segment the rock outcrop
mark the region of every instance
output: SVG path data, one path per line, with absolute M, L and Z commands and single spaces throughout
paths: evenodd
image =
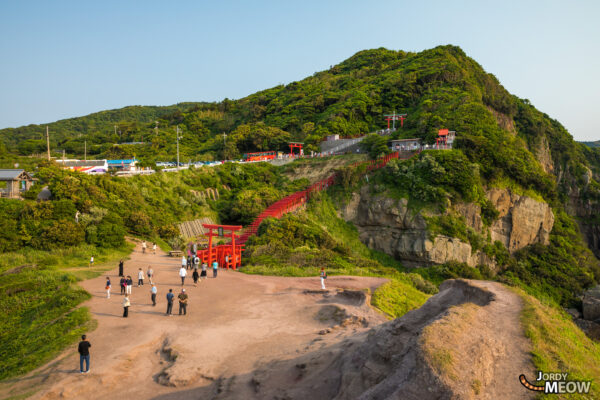
M 600 285 L 586 291 L 584 295 L 582 304 L 583 308 L 583 319 L 590 321 L 596 321 L 600 322 Z
M 537 159 L 546 173 L 554 173 L 554 163 L 551 155 L 548 141 L 546 136 L 542 136 L 540 141 L 536 149 L 533 149 L 534 155 L 535 153 Z
M 501 241 L 511 253 L 536 242 L 546 245 L 549 243 L 549 235 L 552 229 L 554 222 L 554 216 L 551 209 L 547 203 L 538 201 L 526 196 L 522 196 L 514 193 L 509 189 L 500 189 L 494 188 L 487 191 L 486 195 L 499 212 L 498 219 L 491 224 L 491 235 L 492 241 Z
M 364 186 L 359 193 L 355 193 L 342 211 L 343 218 L 354 223 L 358 229 L 360 240 L 369 247 L 386 253 L 400 260 L 408 266 L 425 266 L 444 263 L 450 261 L 464 262 L 471 266 L 486 264 L 494 268 L 494 261 L 480 251 L 473 251 L 471 245 L 457 238 L 441 235 L 432 238 L 428 229 L 426 219 L 421 213 L 410 209 L 406 199 L 395 199 L 380 195 L 371 195 L 369 187 Z M 492 189 L 487 192 L 487 196 L 499 211 L 499 217 L 489 229 L 492 241 L 501 241 L 511 253 L 533 243 L 548 244 L 554 218 L 551 208 L 546 203 L 537 201 L 529 197 L 516 194 L 507 189 Z M 482 219 L 480 205 L 471 203 L 458 203 L 452 206 L 453 210 L 465 218 L 466 225 L 487 236 Z

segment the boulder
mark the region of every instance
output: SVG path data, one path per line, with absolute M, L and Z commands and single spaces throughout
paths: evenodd
M 600 285 L 590 289 L 584 293 L 583 302 L 583 319 L 590 321 L 600 321 Z

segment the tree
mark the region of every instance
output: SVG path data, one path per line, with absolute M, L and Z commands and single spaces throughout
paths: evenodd
M 387 145 L 387 140 L 386 138 L 376 134 L 369 134 L 361 143 L 361 147 L 368 152 L 371 159 L 375 159 L 388 154 L 390 150 Z

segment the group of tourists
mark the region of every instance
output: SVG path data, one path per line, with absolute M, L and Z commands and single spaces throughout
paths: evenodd
M 207 278 L 207 273 L 208 267 L 207 263 L 200 263 L 200 259 L 196 256 L 192 257 L 191 255 L 187 257 L 183 256 L 181 262 L 181 267 L 179 271 L 179 276 L 181 280 L 182 291 L 177 295 L 179 302 L 179 315 L 187 315 L 188 295 L 183 287 L 188 274 L 188 270 L 192 270 L 192 279 L 196 288 L 198 283 Z M 131 304 L 130 297 L 134 283 L 132 276 L 124 274 L 124 262 L 121 258 L 118 269 L 120 279 L 119 284 L 123 297 L 123 317 L 127 318 Z M 158 289 L 154 281 L 156 275 L 151 265 L 145 272 L 142 268 L 138 268 L 137 283 L 138 288 L 143 286 L 147 278 L 151 287 L 150 291 L 152 306 L 156 306 L 157 302 Z M 173 289 L 169 289 L 169 293 L 166 294 L 167 306 L 166 315 L 171 316 L 175 297 Z M 111 278 L 107 275 L 105 288 L 107 293 L 107 298 L 110 298 L 112 286 Z M 213 269 L 213 277 L 216 278 L 218 271 L 218 264 L 215 260 L 210 267 Z M 145 252 L 146 246 L 145 240 L 142 244 L 142 252 Z M 157 245 L 153 245 L 155 251 Z
M 188 257 L 182 256 L 181 263 L 181 267 L 179 273 L 181 280 L 183 286 L 188 273 L 188 269 L 193 271 L 192 274 L 192 278 L 195 286 L 197 286 L 197 283 L 202 280 L 207 278 L 207 272 L 208 266 L 206 262 L 200 264 L 200 260 L 197 256 L 193 256 L 189 255 Z M 212 263 L 213 274 L 213 278 L 217 278 L 218 268 L 218 264 L 216 261 Z M 197 271 L 200 269 L 200 272 Z
M 179 315 L 187 315 L 187 308 L 189 297 L 184 286 L 188 271 L 192 269 L 192 276 L 195 287 L 199 281 L 207 278 L 207 272 L 208 266 L 206 262 L 200 263 L 200 259 L 196 256 L 191 255 L 187 257 L 183 256 L 181 260 L 181 267 L 179 271 L 179 275 L 181 279 L 181 292 L 176 296 L 179 303 Z M 130 275 L 124 276 L 124 262 L 121 258 L 118 269 L 120 279 L 119 283 L 121 290 L 121 295 L 124 295 L 123 304 L 123 317 L 127 319 L 131 302 L 128 295 L 132 294 L 133 279 Z M 144 282 L 147 276 L 150 286 L 151 301 L 153 307 L 157 305 L 157 298 L 158 290 L 154 281 L 156 275 L 152 267 L 149 265 L 145 274 L 142 268 L 138 268 L 138 280 L 137 287 L 144 286 Z M 80 372 L 85 373 L 89 372 L 90 359 L 89 350 L 91 344 L 86 339 L 86 335 L 82 335 L 82 339 L 79 345 L 78 350 L 80 354 Z M 166 295 L 167 304 L 166 315 L 172 316 L 175 297 L 172 289 L 170 289 Z M 327 276 L 326 268 L 321 268 L 319 276 L 321 285 L 321 289 L 326 290 L 325 283 Z M 106 284 L 107 298 L 110 298 L 112 284 L 109 276 L 106 276 Z M 213 278 L 217 278 L 218 270 L 218 264 L 215 260 L 211 266 L 213 273 Z M 142 252 L 145 252 L 145 241 L 142 244 Z M 156 243 L 152 247 L 156 252 Z M 93 257 L 90 263 L 93 264 Z M 84 362 L 86 368 L 84 371 Z

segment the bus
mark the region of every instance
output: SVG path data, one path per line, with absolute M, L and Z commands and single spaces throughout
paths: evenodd
M 250 162 L 267 161 L 275 159 L 277 156 L 277 152 L 275 151 L 267 151 L 265 152 L 264 152 L 247 153 L 243 155 L 243 161 L 246 162 Z

